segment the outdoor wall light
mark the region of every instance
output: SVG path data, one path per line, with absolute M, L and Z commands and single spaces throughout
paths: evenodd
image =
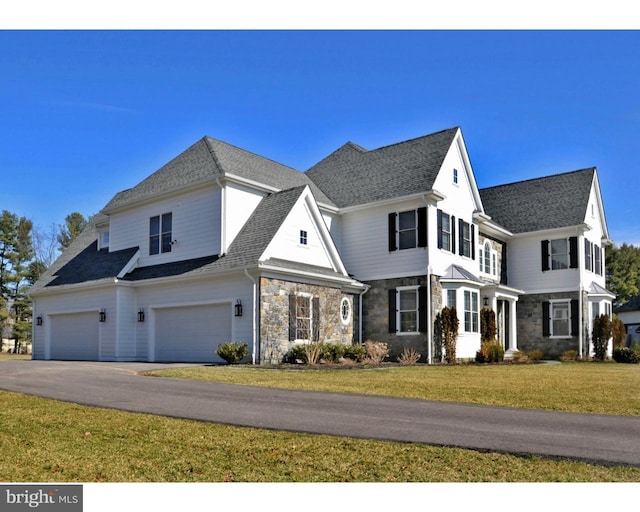
M 99 321 L 101 322 L 105 322 L 106 320 L 106 313 L 104 309 L 101 309 L 99 313 Z
M 485 307 L 488 307 L 489 303 L 489 301 L 488 297 L 484 297 L 483 299 L 483 303 Z
M 235 307 L 235 316 L 237 317 L 241 317 L 243 313 L 243 308 L 240 300 L 239 298 L 236 302 Z
M 42 316 L 38 316 L 36 319 L 36 323 L 39 327 L 40 326 L 43 324 L 43 320 Z
M 138 311 L 138 322 L 144 322 L 145 318 L 145 314 L 143 309 L 141 307 Z

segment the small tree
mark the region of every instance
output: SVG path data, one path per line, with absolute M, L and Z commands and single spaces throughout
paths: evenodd
M 444 345 L 445 359 L 449 364 L 455 364 L 457 360 L 456 355 L 456 344 L 458 335 L 459 323 L 456 307 L 444 307 L 441 314 L 442 318 L 442 324 Z
M 614 319 L 611 325 L 612 330 L 613 344 L 613 348 L 619 348 L 624 346 L 626 339 L 627 334 L 625 324 L 618 317 L 614 317 Z
M 495 340 L 497 333 L 497 329 L 495 313 L 492 309 L 488 308 L 483 308 L 480 313 L 481 317 L 481 342 L 490 342 Z
M 443 351 L 444 341 L 443 326 L 442 313 L 437 313 L 434 320 L 433 335 L 433 346 L 434 352 L 433 356 L 436 361 L 442 362 L 443 358 Z
M 612 329 L 611 323 L 608 316 L 604 314 L 595 317 L 593 324 L 592 340 L 594 351 L 594 358 L 603 362 L 606 359 L 608 342 L 611 337 Z

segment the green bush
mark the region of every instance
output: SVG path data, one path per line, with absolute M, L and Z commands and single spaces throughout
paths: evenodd
M 236 364 L 238 363 L 248 356 L 248 343 L 231 342 L 227 342 L 219 345 L 215 353 L 229 364 Z
M 612 327 L 608 315 L 603 314 L 596 317 L 593 322 L 592 341 L 594 352 L 594 359 L 602 361 L 606 360 L 608 342 L 612 333 Z
M 346 359 L 350 359 L 357 362 L 360 362 L 364 360 L 367 354 L 364 346 L 356 344 L 351 345 L 345 345 L 345 350 L 343 356 Z
M 481 344 L 481 349 L 476 352 L 476 362 L 483 363 L 491 363 L 502 362 L 504 359 L 504 349 L 500 343 L 495 340 L 490 341 L 486 341 Z
M 613 358 L 616 362 L 621 363 L 629 363 L 633 364 L 640 363 L 640 347 L 637 343 L 632 347 L 620 347 L 613 349 Z
M 345 357 L 346 345 L 342 344 L 326 343 L 323 347 L 321 358 L 328 362 L 338 362 Z
M 283 363 L 292 364 L 307 364 L 307 358 L 305 345 L 300 344 L 296 344 L 289 349 L 283 358 Z

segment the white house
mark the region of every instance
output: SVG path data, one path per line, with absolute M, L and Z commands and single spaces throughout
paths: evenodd
M 596 169 L 588 169 L 479 191 L 459 127 L 369 151 L 349 142 L 303 173 L 207 136 L 134 187 L 117 194 L 31 290 L 34 307 L 33 358 L 135 361 L 216 361 L 215 347 L 226 340 L 248 342 L 254 362 L 278 362 L 293 344 L 321 340 L 354 344 L 369 339 L 388 342 L 394 355 L 406 347 L 417 348 L 429 363 L 438 359 L 433 341 L 433 320 L 445 305 L 455 306 L 460 318 L 457 357 L 473 358 L 480 345 L 480 308 L 489 306 L 496 312 L 499 340 L 507 350 L 540 348 L 551 358 L 572 347 L 584 354 L 589 351 L 590 318 L 599 313 L 610 313 L 613 295 L 604 288 L 604 250 L 609 241 Z

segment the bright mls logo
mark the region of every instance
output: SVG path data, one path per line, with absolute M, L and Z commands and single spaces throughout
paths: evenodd
M 0 510 L 10 512 L 38 510 L 43 510 L 49 512 L 82 512 L 83 508 L 82 499 L 82 485 L 76 485 L 59 486 L 53 485 L 49 486 L 25 485 L 4 485 L 0 487 Z

